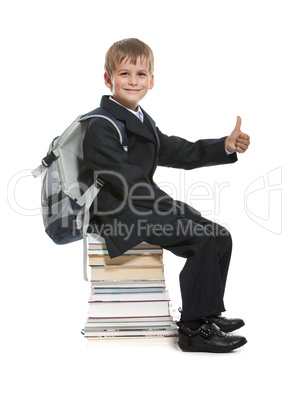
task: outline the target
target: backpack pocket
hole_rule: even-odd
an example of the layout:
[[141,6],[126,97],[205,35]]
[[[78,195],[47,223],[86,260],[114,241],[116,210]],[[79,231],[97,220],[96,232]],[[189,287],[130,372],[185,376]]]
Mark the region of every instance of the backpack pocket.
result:
[[81,207],[73,200],[61,191],[57,194],[50,196],[42,207],[43,218],[46,232],[55,244],[67,244],[82,239],[82,231],[77,228],[77,215]]

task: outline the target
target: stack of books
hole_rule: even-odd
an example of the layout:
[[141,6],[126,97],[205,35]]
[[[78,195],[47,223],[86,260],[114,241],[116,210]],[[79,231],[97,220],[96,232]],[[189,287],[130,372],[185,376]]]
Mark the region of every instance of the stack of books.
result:
[[104,240],[88,235],[88,241],[89,245],[88,250],[89,264],[91,268],[91,291],[89,299],[89,309],[87,321],[84,328],[84,334],[89,344],[100,341],[115,340],[119,341],[128,340],[133,340],[153,342],[176,342],[178,333],[176,323],[170,313],[170,301],[164,278],[163,251],[161,247],[146,243],[142,243],[118,257],[110,259]]

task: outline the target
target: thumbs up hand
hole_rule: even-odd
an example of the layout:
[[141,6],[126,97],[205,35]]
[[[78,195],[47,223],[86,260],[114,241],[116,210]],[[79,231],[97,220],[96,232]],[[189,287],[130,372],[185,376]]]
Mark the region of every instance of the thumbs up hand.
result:
[[248,148],[250,143],[250,139],[249,135],[245,134],[241,131],[241,120],[240,116],[237,116],[237,120],[236,125],[234,129],[230,135],[225,140],[225,147],[229,152],[233,152],[244,153]]

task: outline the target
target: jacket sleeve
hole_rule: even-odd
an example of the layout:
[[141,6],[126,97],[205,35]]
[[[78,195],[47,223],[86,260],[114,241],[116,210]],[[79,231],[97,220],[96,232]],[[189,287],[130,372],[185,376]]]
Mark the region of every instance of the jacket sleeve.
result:
[[[98,175],[104,180],[105,185],[109,184],[109,191],[114,193],[117,198],[144,208],[154,208],[156,200],[158,207],[161,211],[167,211],[171,209],[172,198],[159,188],[147,177],[139,166],[131,163],[119,140],[119,136],[111,123],[101,118],[94,118],[88,128],[83,143],[83,153],[86,169],[94,171],[94,181]],[[132,199],[128,196],[132,194]]]
[[237,154],[235,153],[228,155],[225,150],[225,137],[218,139],[211,139],[199,140],[195,142],[191,142],[185,139],[175,136],[168,136],[164,134],[157,128],[160,145],[159,160],[158,165],[162,166],[186,169],[190,169],[221,164],[233,163],[237,161]]

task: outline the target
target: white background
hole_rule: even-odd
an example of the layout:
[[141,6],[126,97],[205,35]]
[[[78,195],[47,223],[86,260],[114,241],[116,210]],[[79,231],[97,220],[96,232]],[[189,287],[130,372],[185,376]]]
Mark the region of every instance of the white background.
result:
[[[286,205],[287,164],[284,159],[287,131],[287,14],[285,1],[225,1],[114,1],[105,2],[84,0],[15,1],[1,5],[1,195],[1,359],[4,400],[63,401],[71,399],[117,401],[131,400],[144,401],[173,400],[187,397],[199,400],[284,400],[284,370],[287,359],[287,262],[285,250],[287,246]],[[183,353],[175,346],[105,346],[88,348],[80,332],[86,320],[89,285],[82,278],[82,243],[56,247],[44,232],[40,214],[40,181],[29,176],[31,170],[38,166],[52,139],[63,131],[75,117],[98,106],[102,94],[108,93],[103,81],[104,53],[113,42],[128,37],[137,37],[150,45],[155,54],[155,87],[140,104],[156,121],[162,132],[181,136],[192,141],[202,138],[216,138],[229,135],[235,125],[237,114],[243,118],[242,130],[251,136],[251,147],[236,164],[185,172],[162,168],[157,171],[156,180],[162,186],[175,184],[176,197],[192,203],[210,218],[228,226],[234,239],[234,247],[225,300],[227,316],[240,315],[247,323],[239,332],[247,337],[248,344],[234,353],[224,355]],[[185,261],[165,252],[165,270],[174,309],[181,305],[177,277]],[[219,197],[211,191],[223,187]]]

